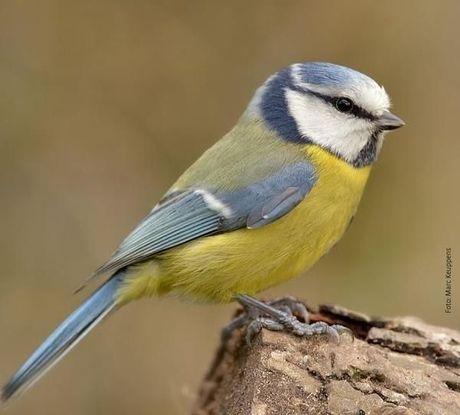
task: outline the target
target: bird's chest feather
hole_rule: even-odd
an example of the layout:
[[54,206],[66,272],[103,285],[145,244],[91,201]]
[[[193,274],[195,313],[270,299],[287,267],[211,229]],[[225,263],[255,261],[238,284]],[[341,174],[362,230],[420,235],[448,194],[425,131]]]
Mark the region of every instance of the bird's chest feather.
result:
[[171,250],[162,257],[161,262],[165,291],[173,290],[196,299],[221,302],[230,301],[235,293],[240,292],[252,294],[295,276],[312,265],[337,242],[344,232],[356,210],[371,168],[356,169],[317,147],[309,146],[303,150],[317,168],[317,182],[305,199],[288,214],[274,222],[259,229],[243,229],[224,234],[207,237]]
[[308,146],[305,150],[309,157],[313,162],[317,171],[317,182],[305,199],[292,213],[285,218],[286,226],[291,231],[291,238],[287,237],[292,253],[297,249],[299,255],[295,271],[299,272],[311,265],[331,248],[341,237],[347,228],[357,208],[370,172],[370,167],[360,168],[355,168],[333,156],[329,153],[315,146]]

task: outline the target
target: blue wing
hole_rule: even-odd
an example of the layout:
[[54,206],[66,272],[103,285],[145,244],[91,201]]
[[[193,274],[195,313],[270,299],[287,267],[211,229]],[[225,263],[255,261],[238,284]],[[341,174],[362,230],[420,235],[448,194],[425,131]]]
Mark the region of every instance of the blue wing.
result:
[[120,245],[108,262],[96,271],[95,275],[119,269],[148,259],[158,253],[192,240],[202,237],[246,227],[251,228],[259,228],[268,224],[288,213],[304,199],[316,182],[315,171],[312,165],[305,161],[288,165],[262,180],[240,189],[229,191],[218,191],[202,186],[196,188],[173,192],[165,197],[159,204],[127,237]]

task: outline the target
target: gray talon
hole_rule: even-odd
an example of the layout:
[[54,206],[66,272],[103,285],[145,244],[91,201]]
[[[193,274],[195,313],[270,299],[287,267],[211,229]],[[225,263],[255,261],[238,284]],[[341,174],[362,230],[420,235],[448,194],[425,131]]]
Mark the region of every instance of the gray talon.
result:
[[[352,331],[342,325],[329,325],[322,321],[309,324],[309,317],[307,309],[303,304],[292,298],[283,298],[266,304],[246,295],[239,295],[235,297],[245,309],[245,313],[235,319],[223,329],[222,334],[223,340],[228,339],[234,330],[247,326],[246,331],[246,341],[249,345],[253,338],[264,328],[273,331],[287,330],[300,337],[310,337],[314,335],[327,335],[328,338],[335,343],[340,343],[340,334],[347,334],[353,339]],[[298,320],[294,314],[301,316],[305,321],[305,323]]]
[[234,331],[245,326],[250,318],[245,314],[242,315],[237,317],[231,321],[222,329],[221,334],[221,339],[224,343],[225,342],[229,339]]
[[248,324],[246,331],[246,337],[245,335],[247,345],[250,345],[254,337],[261,331],[262,327],[262,323],[257,319],[252,321]]
[[335,324],[330,327],[332,328],[337,332],[339,336],[345,335],[353,342],[355,337],[352,330],[347,327],[337,324]]
[[280,331],[284,329],[284,326],[280,323],[270,319],[262,317],[259,317],[250,322],[247,328],[246,333],[246,341],[248,345],[250,345],[254,337],[260,332],[262,328],[265,328],[272,331]]
[[268,304],[273,307],[278,308],[288,309],[291,314],[297,314],[302,317],[305,323],[309,323],[309,313],[307,309],[304,304],[293,298],[289,297],[285,297],[280,299],[269,302]]

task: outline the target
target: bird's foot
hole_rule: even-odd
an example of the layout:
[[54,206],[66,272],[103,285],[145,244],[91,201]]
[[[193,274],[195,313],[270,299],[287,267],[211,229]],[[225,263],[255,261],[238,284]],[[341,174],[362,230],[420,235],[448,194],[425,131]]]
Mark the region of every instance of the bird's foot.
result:
[[[340,334],[346,334],[353,338],[352,332],[346,327],[339,325],[329,325],[322,321],[309,324],[309,314],[305,306],[301,303],[291,298],[284,298],[267,303],[267,304],[246,295],[239,295],[235,298],[245,309],[245,313],[235,319],[223,329],[222,335],[224,339],[229,337],[234,330],[246,326],[246,340],[249,344],[257,333],[263,328],[274,331],[280,331],[285,330],[301,337],[310,337],[314,335],[325,335],[334,342],[338,343],[340,339]],[[304,322],[299,321],[296,315],[300,317]]]

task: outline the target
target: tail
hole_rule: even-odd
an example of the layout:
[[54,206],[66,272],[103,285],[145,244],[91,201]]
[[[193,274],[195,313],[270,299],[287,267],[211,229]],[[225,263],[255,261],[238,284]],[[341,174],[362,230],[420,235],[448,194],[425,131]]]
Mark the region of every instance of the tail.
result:
[[61,359],[93,328],[116,306],[116,302],[115,295],[123,280],[124,272],[119,272],[112,277],[96,291],[55,330],[11,378],[1,391],[1,401],[5,402],[20,392],[25,390],[38,380],[53,366]]

